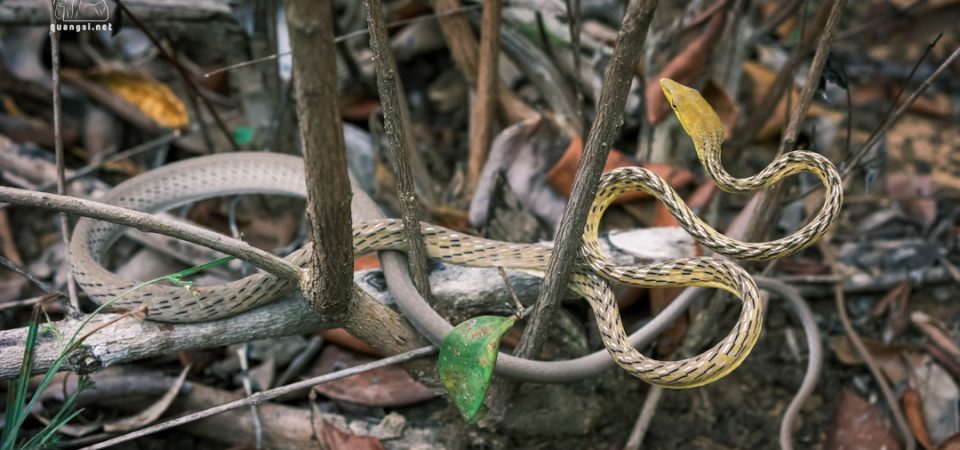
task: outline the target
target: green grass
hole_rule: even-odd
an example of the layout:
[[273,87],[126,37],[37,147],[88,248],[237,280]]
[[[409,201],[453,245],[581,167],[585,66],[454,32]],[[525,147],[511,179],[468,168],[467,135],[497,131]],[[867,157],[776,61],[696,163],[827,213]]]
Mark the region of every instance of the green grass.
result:
[[[234,257],[228,256],[175,273],[137,284],[111,300],[101,305],[92,313],[87,316],[71,337],[45,374],[31,397],[27,400],[33,355],[37,342],[40,320],[43,313],[42,301],[34,308],[28,328],[23,359],[18,377],[7,382],[7,391],[5,426],[0,441],[0,450],[49,448],[55,443],[57,437],[56,431],[83,411],[75,406],[79,392],[93,386],[92,381],[81,375],[77,388],[65,400],[60,409],[43,429],[37,434],[17,445],[17,439],[23,425],[32,410],[40,399],[41,394],[50,384],[72,350],[82,343],[81,332],[92,319],[115,302],[144,287],[158,282],[165,281],[192,289],[192,283],[183,279],[206,269],[231,261]],[[57,336],[59,342],[63,337]],[[50,330],[57,330],[51,326]]]

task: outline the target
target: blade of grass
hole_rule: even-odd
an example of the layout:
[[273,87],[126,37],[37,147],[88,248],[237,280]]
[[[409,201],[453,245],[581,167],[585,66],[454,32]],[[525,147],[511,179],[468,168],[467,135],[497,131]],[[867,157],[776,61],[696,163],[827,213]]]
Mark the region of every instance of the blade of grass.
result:
[[27,414],[22,409],[28,391],[30,375],[30,368],[32,364],[33,351],[35,347],[39,328],[39,321],[43,303],[62,294],[56,292],[45,295],[37,305],[35,305],[31,315],[20,373],[17,379],[8,382],[8,393],[5,426],[3,433],[2,448],[7,449],[12,447],[16,439],[16,432],[19,428],[18,419]]
[[[64,349],[53,362],[36,388],[35,393],[24,407],[29,380],[32,355],[38,333],[42,302],[35,308],[28,331],[21,373],[17,380],[13,395],[8,395],[7,414],[0,450],[14,449],[17,434],[42,393],[50,383],[72,350],[82,343],[88,335],[78,339],[82,330],[89,324],[92,319],[115,302],[144,287],[165,280],[176,284],[183,283],[183,278],[193,275],[203,270],[231,261],[235,257],[227,256],[213,261],[188,268],[173,274],[167,275],[137,284],[123,292],[113,299],[102,304],[84,319],[64,347]],[[48,426],[40,433],[52,432],[67,422],[65,421],[55,427]]]

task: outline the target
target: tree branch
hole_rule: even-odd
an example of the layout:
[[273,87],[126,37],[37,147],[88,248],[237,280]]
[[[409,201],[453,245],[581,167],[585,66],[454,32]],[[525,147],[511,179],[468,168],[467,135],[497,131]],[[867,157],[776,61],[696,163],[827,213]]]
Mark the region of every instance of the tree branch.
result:
[[545,279],[532,316],[516,352],[520,357],[531,357],[539,352],[562,294],[566,290],[572,265],[580,250],[583,230],[609,150],[616,140],[623,121],[623,113],[628,93],[652,17],[658,0],[632,0],[625,14],[611,60],[605,72],[597,115],[588,135],[582,158],[573,182],[573,191],[562,216],[558,229],[557,240],[547,267]]
[[499,41],[502,0],[488,0],[484,5],[482,16],[481,39],[479,50],[479,61],[475,100],[471,112],[469,128],[469,153],[467,186],[468,194],[472,194],[477,185],[492,142],[494,129],[494,115],[497,102],[497,86],[499,79],[498,67],[499,49]]
[[[455,62],[470,85],[475,85],[478,77],[478,43],[468,20],[461,15],[451,15],[449,12],[463,10],[459,0],[437,0],[433,2],[439,25]],[[508,123],[515,123],[535,116],[537,113],[505,86],[498,78],[497,84],[499,105],[501,113]]]
[[[812,102],[814,94],[820,84],[819,80],[828,58],[833,41],[837,33],[840,18],[846,4],[846,0],[834,0],[830,9],[824,31],[818,43],[814,57],[808,72],[796,106],[790,117],[785,134],[782,138],[778,151],[778,155],[795,149],[798,136]],[[781,182],[772,187],[767,191],[756,195],[762,196],[756,214],[746,235],[746,239],[752,241],[758,241],[762,240],[780,209],[780,205],[787,185]]]
[[[419,205],[410,166],[410,153],[416,150],[408,148],[407,125],[404,120],[403,107],[400,97],[401,81],[397,75],[398,71],[392,52],[386,29],[382,0],[368,0],[364,2],[367,11],[370,42],[377,74],[378,89],[383,109],[385,130],[389,142],[391,159],[395,168],[398,194],[405,236],[408,243],[407,255],[414,284],[420,294],[429,299],[430,289],[426,267],[427,258],[420,227]],[[429,180],[420,180],[426,185]]]
[[103,220],[139,229],[145,231],[163,234],[181,239],[213,249],[249,262],[255,266],[293,283],[299,283],[300,268],[270,253],[251,246],[246,243],[201,227],[187,224],[171,219],[89,200],[0,186],[0,202],[7,202],[25,206],[29,206]]
[[333,321],[340,322],[347,317],[351,303],[351,280],[353,255],[350,207],[352,194],[347,169],[346,152],[339,111],[336,66],[331,59],[334,54],[332,5],[330,1],[292,0],[286,3],[286,16],[290,34],[297,113],[304,156],[305,176],[307,183],[307,212],[310,219],[314,249],[308,274],[300,283],[305,298],[314,310]]
[[[51,28],[49,33],[51,44],[51,60],[52,94],[54,138],[55,157],[57,173],[56,182],[56,190],[59,195],[65,195],[66,190],[65,177],[65,158],[63,145],[62,126],[61,86],[60,67],[60,35],[55,26],[57,22],[54,10],[51,3],[50,20]],[[66,280],[69,304],[74,313],[80,313],[79,299],[72,272],[67,275]],[[64,213],[60,213],[58,216],[62,241],[66,249],[70,249],[70,236],[69,217]],[[69,253],[67,257],[69,261]]]

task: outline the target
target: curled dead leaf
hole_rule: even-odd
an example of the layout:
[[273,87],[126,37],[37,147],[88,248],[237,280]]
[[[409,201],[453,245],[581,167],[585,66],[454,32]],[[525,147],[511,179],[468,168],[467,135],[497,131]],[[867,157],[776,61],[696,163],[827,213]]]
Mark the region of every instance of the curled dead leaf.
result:
[[115,94],[136,107],[146,115],[162,126],[173,129],[179,129],[185,127],[189,122],[189,116],[185,105],[166,84],[154,79],[138,73],[117,71],[110,71],[93,75],[92,78]]

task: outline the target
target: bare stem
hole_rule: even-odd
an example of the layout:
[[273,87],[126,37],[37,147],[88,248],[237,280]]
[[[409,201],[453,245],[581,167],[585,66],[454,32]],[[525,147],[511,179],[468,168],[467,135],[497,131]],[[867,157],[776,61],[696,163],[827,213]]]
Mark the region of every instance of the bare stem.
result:
[[365,4],[367,11],[370,42],[376,68],[378,89],[383,107],[385,131],[389,142],[391,159],[396,171],[397,186],[405,237],[408,243],[407,255],[414,283],[421,295],[429,298],[430,287],[426,265],[426,253],[420,228],[419,204],[417,200],[410,164],[410,158],[412,149],[408,148],[408,135],[400,96],[401,81],[397,75],[398,70],[392,53],[387,33],[381,0],[367,0]]
[[294,0],[286,3],[286,16],[289,27],[298,120],[304,155],[305,177],[307,181],[307,212],[312,225],[311,230],[314,248],[309,273],[300,284],[305,298],[313,310],[339,323],[348,315],[351,302],[353,248],[352,244],[351,205],[352,192],[347,171],[346,152],[339,109],[336,65],[329,62],[334,54],[332,4],[328,1]]
[[171,219],[89,200],[53,194],[0,186],[0,201],[62,212],[111,222],[147,231],[174,237],[207,247],[249,262],[255,266],[293,283],[298,283],[300,271],[298,267],[268,252],[255,248],[244,242],[233,239],[210,230]]
[[348,377],[357,374],[430,355],[436,352],[436,346],[427,346],[369,363],[356,366],[266,391],[256,393],[248,397],[174,419],[108,440],[85,448],[85,450],[93,450],[105,448],[195,421],[224,412],[264,402],[298,390],[306,389],[327,382]]
[[815,92],[819,84],[820,77],[829,55],[832,44],[837,33],[841,15],[846,6],[847,0],[835,0],[830,11],[824,31],[820,38],[815,54],[801,91],[797,105],[792,114],[785,134],[782,139],[779,150],[781,153],[795,148],[798,135],[810,106]]
[[628,5],[610,63],[605,72],[597,115],[587,138],[582,158],[574,179],[572,193],[561,219],[557,236],[534,311],[516,351],[517,356],[530,357],[539,353],[563,292],[567,287],[572,266],[581,246],[583,230],[609,150],[616,139],[623,121],[623,113],[628,93],[652,17],[658,0],[633,0]]
[[[837,32],[841,16],[846,4],[846,0],[834,0],[830,9],[824,31],[819,40],[814,57],[808,72],[796,107],[792,112],[786,130],[779,147],[778,154],[782,154],[795,148],[800,131],[812,102],[814,94],[819,85],[819,81],[830,52],[831,47]],[[765,233],[769,230],[769,226],[780,209],[780,205],[785,191],[786,183],[779,183],[766,192],[756,195],[763,195],[755,218],[746,234],[748,240],[762,240]],[[793,97],[788,93],[788,100]]]
[[478,182],[492,142],[494,129],[494,116],[497,100],[499,40],[502,0],[489,0],[484,3],[482,19],[481,39],[479,49],[479,59],[476,95],[471,114],[469,133],[468,191],[471,195]]
[[[65,159],[62,134],[62,114],[60,64],[60,52],[59,48],[60,36],[56,26],[52,26],[49,33],[51,44],[51,67],[54,139],[55,154],[57,173],[56,185],[58,194],[65,195]],[[79,299],[72,272],[68,272],[66,281],[68,296],[71,308],[74,313],[80,313]],[[70,234],[69,219],[67,214],[61,212],[58,216],[61,235],[65,250],[70,248]],[[55,13],[51,8],[50,17],[51,25],[56,25]],[[69,258],[69,251],[66,257]]]

